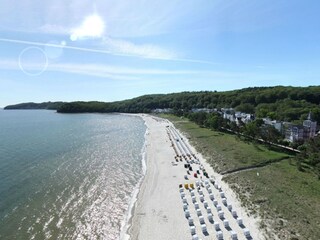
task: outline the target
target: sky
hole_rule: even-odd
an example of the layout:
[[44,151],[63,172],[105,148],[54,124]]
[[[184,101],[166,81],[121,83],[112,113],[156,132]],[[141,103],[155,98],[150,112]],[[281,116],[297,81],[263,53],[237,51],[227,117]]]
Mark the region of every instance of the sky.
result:
[[147,0],[68,0],[0,0],[0,107],[23,102],[66,101],[113,101],[126,99],[146,94],[209,90],[223,91],[256,86],[273,86],[277,85],[296,86],[320,85],[320,1],[316,0],[170,0],[153,1]]

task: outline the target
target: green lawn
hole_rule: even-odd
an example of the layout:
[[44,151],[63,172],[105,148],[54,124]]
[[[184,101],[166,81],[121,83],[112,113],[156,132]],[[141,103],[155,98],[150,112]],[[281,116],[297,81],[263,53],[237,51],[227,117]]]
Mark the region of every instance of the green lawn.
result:
[[245,141],[234,135],[215,131],[204,128],[202,128],[186,119],[182,119],[172,115],[160,115],[172,121],[189,139],[199,152],[203,154],[216,171],[220,172],[237,168],[255,165],[270,160],[276,160],[288,156],[287,154],[269,150],[265,145],[253,143],[249,141]]
[[[294,158],[273,163],[265,167],[242,171],[227,175],[224,178],[236,192],[243,205],[247,207],[250,213],[254,215],[258,213],[262,219],[261,226],[263,229],[267,225],[273,229],[275,233],[279,235],[280,239],[303,239],[318,240],[320,235],[320,183],[314,174],[308,171],[302,173],[296,169]],[[192,143],[206,158],[217,171],[223,171],[245,166],[255,165],[264,161],[277,159],[285,157],[293,157],[283,153],[270,150],[266,146],[259,144],[254,144],[239,138],[234,135],[222,133],[199,127],[186,119],[170,115],[160,115],[172,121],[178,129],[185,133]]]
[[249,171],[245,171],[230,175],[224,178],[238,194],[241,201],[253,214],[258,211],[264,220],[262,224],[268,223],[278,232],[282,234],[280,239],[290,239],[296,237],[299,239],[311,239],[318,240],[320,235],[320,181],[311,173],[298,171],[292,162],[291,165],[287,160],[261,168]]

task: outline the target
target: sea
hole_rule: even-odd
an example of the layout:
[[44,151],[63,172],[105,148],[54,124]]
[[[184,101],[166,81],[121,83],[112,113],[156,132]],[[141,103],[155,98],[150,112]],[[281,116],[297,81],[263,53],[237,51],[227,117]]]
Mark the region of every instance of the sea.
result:
[[127,228],[132,204],[145,171],[144,154],[146,127],[143,120],[137,116],[117,114],[61,114],[48,110],[0,110],[0,239],[106,239],[110,240],[120,239],[120,235],[124,236]]

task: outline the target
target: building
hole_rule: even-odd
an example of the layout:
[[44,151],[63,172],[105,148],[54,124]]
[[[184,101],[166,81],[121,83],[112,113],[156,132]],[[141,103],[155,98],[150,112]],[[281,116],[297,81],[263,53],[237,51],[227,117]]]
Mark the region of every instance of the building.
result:
[[315,137],[317,132],[317,123],[316,121],[312,121],[311,117],[311,113],[309,111],[308,119],[303,122],[303,126],[305,129],[305,134],[304,132],[305,136],[304,134],[305,139],[309,139]]
[[317,123],[316,121],[312,121],[311,117],[311,113],[309,113],[308,118],[308,119],[303,122],[303,125],[294,125],[286,122],[287,128],[285,132],[285,139],[291,142],[302,141],[307,140],[316,136],[317,132]]
[[285,139],[290,142],[295,142],[304,140],[304,127],[300,125],[296,125],[290,124],[286,126],[288,127],[287,128],[285,132]]
[[282,123],[281,121],[273,120],[272,120],[268,118],[264,118],[262,119],[265,125],[269,125],[272,126],[281,133],[282,133]]
[[238,125],[242,124],[242,123],[246,124],[254,120],[255,119],[253,114],[249,114],[241,112],[236,112],[231,108],[229,109],[221,109],[223,113],[223,118],[228,120],[232,122],[234,122]]
[[254,120],[254,116],[253,114],[249,114],[241,112],[236,112],[235,115],[237,125],[241,124],[242,123],[246,124]]
[[194,108],[190,110],[192,111],[191,112],[195,113],[202,112],[211,113],[217,111],[215,109],[203,108]]
[[223,118],[228,120],[232,122],[235,122],[236,120],[234,113],[231,113],[223,112]]
[[154,109],[153,108],[152,113],[171,113],[174,111],[170,108],[166,108],[162,109],[157,108],[159,109]]

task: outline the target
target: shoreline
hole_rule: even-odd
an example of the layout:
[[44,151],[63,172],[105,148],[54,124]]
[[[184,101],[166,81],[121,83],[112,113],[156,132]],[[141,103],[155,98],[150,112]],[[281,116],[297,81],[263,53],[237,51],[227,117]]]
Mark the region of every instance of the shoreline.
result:
[[[142,158],[141,157],[142,169],[142,176],[139,181],[136,185],[130,199],[129,205],[127,211],[124,216],[124,218],[122,222],[120,231],[120,235],[119,239],[122,240],[129,240],[130,238],[129,232],[132,225],[132,220],[135,208],[136,202],[138,201],[138,197],[142,183],[143,183],[146,174],[147,168],[146,151],[148,142],[147,138],[149,134],[149,130],[147,125],[145,121],[144,121],[145,127],[146,125],[146,130],[144,136],[144,144],[141,150],[141,154]],[[140,115],[135,115],[140,117],[144,120]],[[129,114],[128,114],[124,114],[126,115],[133,116]]]
[[[222,176],[215,172],[213,169],[188,141],[186,137],[177,130],[172,123],[168,120],[149,115],[141,114],[136,114],[143,119],[147,127],[147,133],[145,145],[145,160],[147,168],[145,173],[141,180],[138,191],[130,206],[129,215],[126,216],[127,224],[125,235],[120,238],[125,240],[130,239],[136,240],[153,239],[192,239],[188,222],[185,218],[180,195],[178,185],[184,181],[185,170],[180,162],[178,164],[174,163],[175,153],[170,143],[166,128],[170,125],[185,141],[186,146],[195,154],[210,176],[214,177],[219,183],[223,189],[227,197],[242,218],[246,226],[249,230],[253,239],[265,239],[260,232],[258,228],[259,219],[248,216],[247,212],[241,205],[235,194],[228,185],[222,180]],[[237,229],[236,223],[232,223],[233,219],[231,214],[226,212],[226,217],[230,222],[232,229],[237,230],[239,240],[244,239],[241,229]],[[208,230],[209,236],[203,235],[198,229],[200,225],[195,224],[200,239],[211,239],[215,234],[213,230]],[[228,231],[223,229],[223,236],[227,238]],[[208,223],[207,228],[213,228]],[[193,182],[198,179],[189,179]],[[193,203],[189,203],[190,209]]]

